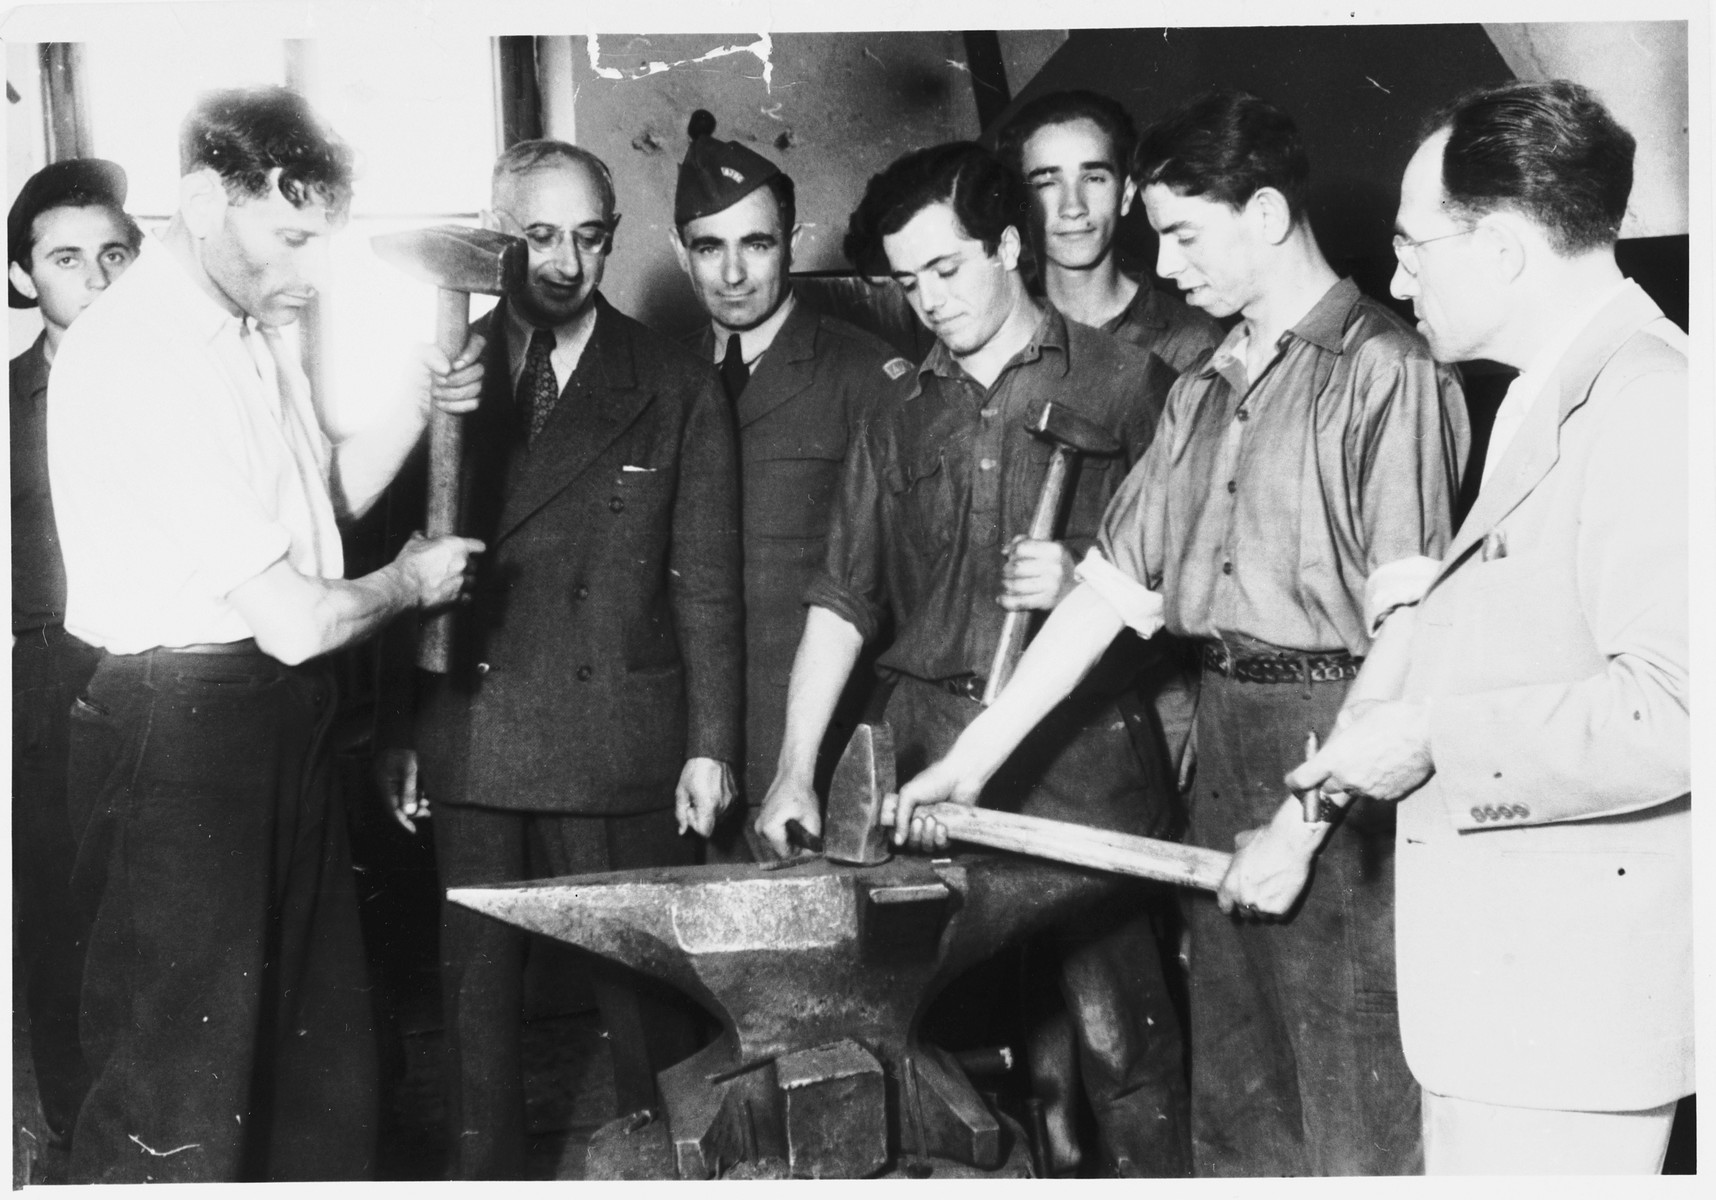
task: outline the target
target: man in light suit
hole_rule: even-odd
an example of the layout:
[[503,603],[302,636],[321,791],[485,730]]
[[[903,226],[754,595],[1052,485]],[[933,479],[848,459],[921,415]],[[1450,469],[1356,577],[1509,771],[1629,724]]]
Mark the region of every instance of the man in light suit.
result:
[[[1336,809],[1351,795],[1398,801],[1397,944],[1400,1018],[1407,1061],[1423,1089],[1426,1165],[1431,1173],[1627,1173],[1660,1171],[1677,1100],[1694,1089],[1688,691],[1687,377],[1684,335],[1616,265],[1613,249],[1631,188],[1634,140],[1584,87],[1558,81],[1501,85],[1466,95],[1434,115],[1404,177],[1397,223],[1395,295],[1410,299],[1438,359],[1495,359],[1522,370],[1497,415],[1480,495],[1421,600],[1375,649],[1349,709],[1335,738],[1286,779]],[[1290,849],[1318,836],[1294,802],[1234,863],[1223,900],[1278,911],[1295,896],[1309,858]]]
[[[537,140],[511,146],[495,163],[488,223],[529,243],[528,271],[487,320],[483,402],[467,429],[467,521],[489,545],[456,637],[451,672],[429,684],[420,705],[414,754],[395,755],[390,798],[403,818],[422,814],[418,785],[434,802],[436,851],[442,887],[691,862],[689,828],[706,837],[733,794],[742,720],[742,622],[737,470],[732,416],[711,367],[611,307],[597,290],[618,220],[609,170],[595,155],[564,142]],[[520,1050],[524,934],[450,904],[443,911],[441,946],[454,1178],[514,1178],[523,1166],[524,1111]],[[689,1017],[635,974],[592,958],[586,964],[613,1057],[621,1111],[654,1103],[654,1073],[696,1049]]]

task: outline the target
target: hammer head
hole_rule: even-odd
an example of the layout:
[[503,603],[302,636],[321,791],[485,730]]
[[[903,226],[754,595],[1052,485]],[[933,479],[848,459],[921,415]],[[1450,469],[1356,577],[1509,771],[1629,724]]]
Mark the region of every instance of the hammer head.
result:
[[1027,426],[1032,434],[1058,447],[1065,447],[1082,455],[1111,456],[1120,453],[1122,445],[1118,437],[1104,427],[1061,404],[1045,401],[1035,419]]
[[494,231],[454,225],[445,225],[372,237],[372,246],[380,257],[414,277],[448,291],[476,294],[500,295],[521,278],[528,253],[524,239]]
[[882,799],[895,789],[895,754],[891,728],[884,722],[858,725],[832,777],[823,828],[824,854],[830,861],[871,867],[887,861],[891,854],[888,838],[880,822]]

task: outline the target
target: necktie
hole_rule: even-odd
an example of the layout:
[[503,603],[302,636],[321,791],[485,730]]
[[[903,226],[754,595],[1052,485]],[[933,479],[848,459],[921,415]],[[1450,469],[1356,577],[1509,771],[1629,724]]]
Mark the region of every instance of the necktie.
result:
[[536,329],[532,334],[515,395],[518,410],[528,421],[528,436],[532,441],[540,433],[553,409],[558,396],[558,387],[550,357],[555,347],[555,335],[552,330]]
[[736,403],[748,382],[749,372],[743,357],[739,335],[735,333],[729,335],[723,359],[720,366],[720,373],[723,385],[729,400]]

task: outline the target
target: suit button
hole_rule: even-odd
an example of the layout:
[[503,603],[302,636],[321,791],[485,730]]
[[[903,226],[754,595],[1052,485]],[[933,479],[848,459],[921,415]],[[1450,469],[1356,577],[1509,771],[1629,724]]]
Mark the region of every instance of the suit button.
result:
[[1473,807],[1470,811],[1471,818],[1476,822],[1481,823],[1485,821],[1486,817],[1482,808],[1478,807]]
[[610,510],[616,514],[622,512],[625,506],[623,499],[618,496],[610,497],[609,506]]
[[1244,407],[1237,409],[1236,416],[1239,421],[1246,421],[1249,417],[1249,411]]
[[485,675],[490,672],[491,668],[490,664],[486,662],[478,662],[475,667],[479,675]]
[[578,667],[575,673],[577,680],[581,682],[589,680],[593,674],[592,670],[588,665]]
[[1232,494],[1236,493],[1237,489],[1237,483],[1233,480],[1229,480],[1226,486],[1229,493]]
[[588,586],[580,585],[574,589],[574,597],[579,600],[587,599],[589,594]]
[[1222,569],[1223,574],[1231,576],[1233,573],[1233,565],[1231,561],[1223,562]]

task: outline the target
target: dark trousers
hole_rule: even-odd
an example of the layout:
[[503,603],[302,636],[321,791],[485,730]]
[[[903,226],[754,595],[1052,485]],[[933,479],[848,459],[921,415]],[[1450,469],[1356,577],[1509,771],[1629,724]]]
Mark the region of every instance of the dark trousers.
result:
[[[521,1052],[524,959],[527,935],[512,926],[451,903],[442,904],[441,967],[450,1143],[450,1179],[511,1179],[522,1174],[526,1128]],[[441,886],[447,888],[693,862],[694,844],[678,835],[673,809],[616,817],[540,814],[451,805],[443,801],[435,808],[435,839]],[[655,1074],[696,1051],[697,1008],[691,1001],[623,966],[580,952],[578,956],[592,985],[613,1060],[619,1112],[630,1112],[656,1103]]]
[[[1422,1172],[1417,1086],[1405,1063],[1399,1037],[1393,955],[1393,807],[1361,802],[1334,832],[1321,852],[1303,902],[1281,923],[1223,917],[1209,893],[1187,893],[1194,1147],[1199,1176],[1396,1175]],[[1326,741],[1348,686],[1345,682],[1266,684],[1240,682],[1206,671],[1197,716],[1199,762],[1191,806],[1191,841],[1231,852],[1236,832],[1266,824],[1286,797],[1283,776],[1303,759],[1307,731]]]
[[[1057,959],[1062,991],[1077,1037],[1081,1073],[1109,1165],[1123,1175],[1184,1176],[1189,1166],[1187,1094],[1182,1037],[1152,925],[1147,892],[1117,881],[1117,894],[1105,905],[1081,915],[1051,933],[1038,949]],[[984,805],[1143,835],[1164,836],[1175,823],[1171,780],[1156,754],[1141,753],[1126,721],[1112,701],[1075,697],[1057,708],[1021,745],[984,792]],[[943,755],[981,709],[977,702],[907,677],[897,684],[886,711],[895,736],[899,778],[906,780]]]
[[260,653],[205,655],[156,652],[104,658],[72,712],[69,794],[79,845],[74,885],[94,911],[82,997],[82,1034],[94,1081],[75,1126],[72,1173],[76,1182],[364,1179],[373,1172],[378,1099],[376,1048],[344,814],[335,790],[328,734],[336,706],[332,678],[323,666],[287,667]]
[[22,971],[31,1049],[44,1117],[54,1135],[67,1139],[90,1082],[79,1041],[77,1018],[88,927],[83,910],[74,902],[70,886],[76,847],[67,806],[66,787],[68,714],[73,700],[85,687],[102,653],[55,625],[18,633],[12,647],[12,717],[13,739],[12,873],[15,944]]

